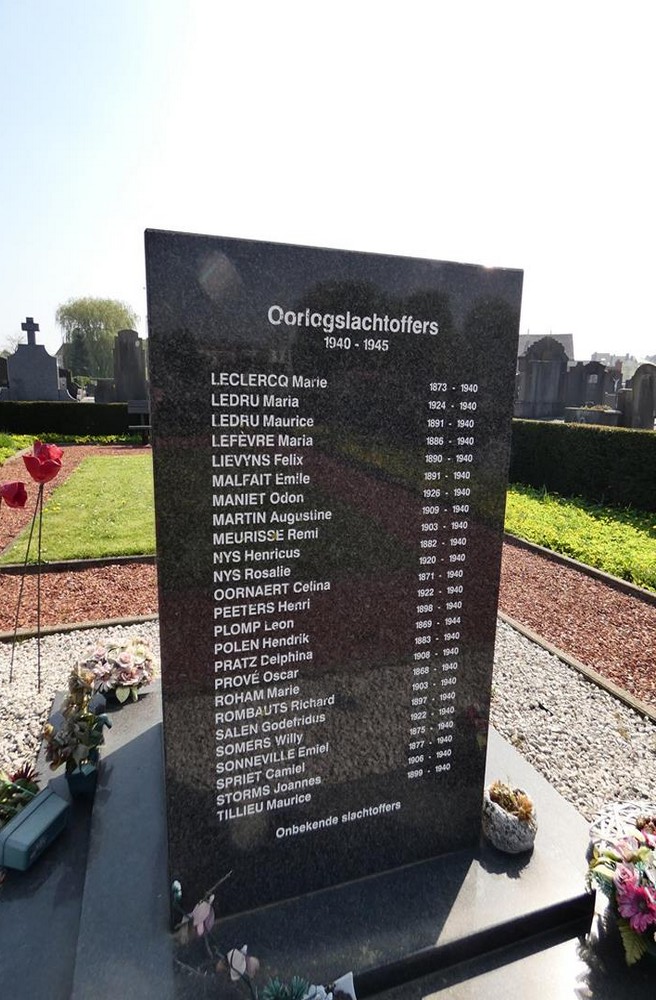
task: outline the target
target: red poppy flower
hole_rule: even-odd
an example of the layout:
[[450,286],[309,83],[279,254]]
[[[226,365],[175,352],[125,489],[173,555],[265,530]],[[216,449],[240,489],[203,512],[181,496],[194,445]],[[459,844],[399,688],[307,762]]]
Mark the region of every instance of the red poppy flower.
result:
[[16,481],[0,485],[0,503],[3,499],[9,508],[23,508],[27,500],[27,494],[24,483],[20,481]]
[[22,456],[29,475],[38,483],[47,483],[56,477],[62,466],[61,458],[64,450],[53,444],[43,444],[38,440],[34,442],[33,455]]

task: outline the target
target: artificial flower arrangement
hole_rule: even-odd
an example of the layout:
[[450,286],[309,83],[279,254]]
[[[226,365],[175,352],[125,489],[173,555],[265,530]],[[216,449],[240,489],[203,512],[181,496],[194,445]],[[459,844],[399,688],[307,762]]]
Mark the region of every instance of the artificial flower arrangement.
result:
[[43,443],[39,440],[35,440],[32,454],[23,456],[24,463],[29,474],[34,481],[41,485],[51,481],[57,476],[62,467],[63,449],[56,445]]
[[57,726],[47,723],[44,728],[45,755],[53,770],[64,764],[68,776],[87,762],[97,763],[99,754],[99,748],[104,742],[104,728],[113,725],[107,715],[93,713],[89,707],[89,702],[94,690],[94,679],[91,671],[75,668],[69,677],[69,693],[61,709],[63,720],[61,724]]
[[[24,455],[23,459],[26,469],[31,477],[37,484],[41,485],[54,479],[62,467],[63,449],[53,444],[44,444],[37,439],[33,446],[32,454]],[[24,508],[27,501],[27,493],[25,485],[21,480],[0,484],[0,506],[3,502],[10,508]]]
[[636,818],[634,829],[613,843],[606,841],[594,845],[587,875],[588,889],[598,888],[606,895],[616,917],[624,949],[627,964],[632,965],[649,952],[656,955],[656,815],[643,815]]
[[[43,443],[38,439],[34,441],[32,453],[23,456],[24,465],[31,478],[38,486],[37,496],[26,548],[23,573],[26,569],[35,523],[39,517],[37,563],[37,588],[40,588],[41,560],[41,550],[44,492],[44,485],[50,482],[58,475],[62,468],[63,449],[56,445]],[[23,481],[14,481],[0,486],[0,504],[4,501],[9,508],[24,508],[27,500],[27,492]],[[40,605],[37,604],[37,690],[41,691],[41,638]],[[16,611],[9,675],[10,683],[13,679],[13,665],[23,587],[21,583]]]
[[134,701],[138,700],[140,688],[152,682],[156,673],[156,659],[149,647],[140,638],[133,638],[123,644],[89,647],[84,654],[80,668],[92,672],[95,689],[103,694],[113,693],[119,702],[123,703],[130,699]]

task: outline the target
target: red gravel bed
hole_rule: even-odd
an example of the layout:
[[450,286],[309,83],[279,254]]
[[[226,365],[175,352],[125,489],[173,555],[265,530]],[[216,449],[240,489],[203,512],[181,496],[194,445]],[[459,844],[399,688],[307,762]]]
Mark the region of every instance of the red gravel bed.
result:
[[[153,564],[132,563],[125,565],[107,565],[102,567],[64,572],[44,572],[41,576],[41,625],[49,626],[156,614],[158,609],[156,569]],[[12,632],[21,580],[20,574],[0,574],[0,591],[2,598],[0,609],[0,632]],[[25,576],[19,623],[20,628],[36,628],[37,616],[37,575],[32,573]]]
[[[648,704],[656,706],[656,606],[624,593],[577,570],[509,543],[504,545],[501,576],[500,609],[542,637]],[[151,564],[134,564],[41,574],[41,619],[43,626],[157,614],[156,568]],[[89,454],[139,454],[149,448],[78,446],[65,449],[64,467],[58,479],[46,486],[46,495]],[[12,630],[21,577],[0,573],[0,631]],[[0,516],[0,551],[31,519],[31,510],[14,511],[3,505]],[[26,575],[19,625],[23,628],[36,627],[36,575]],[[14,458],[0,468],[0,482],[22,479],[28,483],[22,459]],[[36,491],[28,486],[31,501]]]
[[562,565],[542,555],[505,543],[502,563],[500,609],[557,647],[648,704],[656,706],[656,606],[624,593],[571,567]]

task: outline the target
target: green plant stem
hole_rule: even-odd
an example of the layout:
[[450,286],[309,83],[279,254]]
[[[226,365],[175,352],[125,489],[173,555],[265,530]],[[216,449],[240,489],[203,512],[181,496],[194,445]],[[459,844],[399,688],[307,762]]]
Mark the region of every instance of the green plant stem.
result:
[[39,500],[42,499],[42,493],[43,487],[41,486],[35,506],[29,533],[25,555],[17,604],[12,644],[9,677],[9,682],[13,682],[13,670],[16,641],[19,619],[25,580],[25,573],[28,562],[30,548],[37,514],[39,507]]
[[43,510],[43,501],[44,485],[40,484],[37,501],[39,508],[38,548],[37,561],[37,634],[36,638],[37,642],[37,690],[40,694],[41,686],[41,632],[40,628],[41,610],[41,554],[42,532]]

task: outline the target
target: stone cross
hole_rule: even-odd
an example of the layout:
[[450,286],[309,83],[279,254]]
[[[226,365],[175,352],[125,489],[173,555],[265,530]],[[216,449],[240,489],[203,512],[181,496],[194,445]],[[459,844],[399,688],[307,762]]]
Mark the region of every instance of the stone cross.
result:
[[26,321],[21,324],[21,329],[27,333],[29,345],[35,345],[35,332],[40,330],[39,324],[34,322],[33,317],[26,317]]

